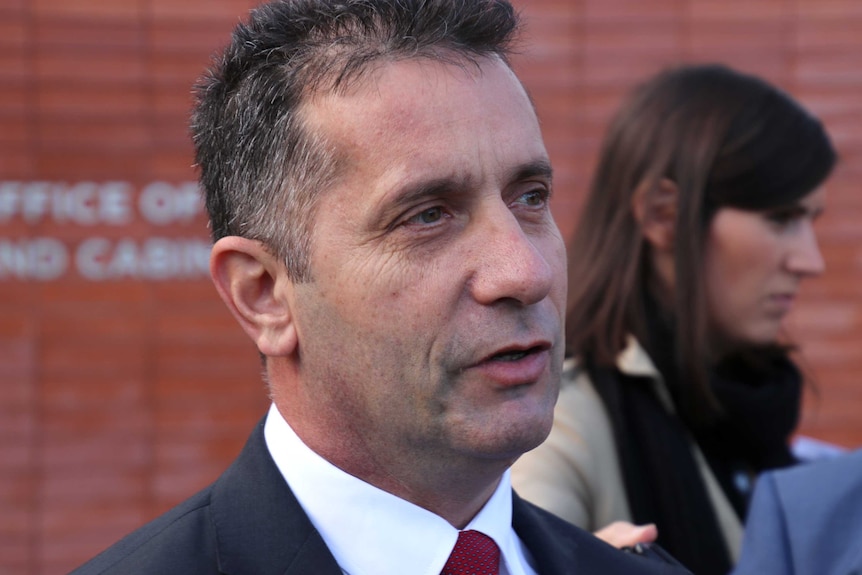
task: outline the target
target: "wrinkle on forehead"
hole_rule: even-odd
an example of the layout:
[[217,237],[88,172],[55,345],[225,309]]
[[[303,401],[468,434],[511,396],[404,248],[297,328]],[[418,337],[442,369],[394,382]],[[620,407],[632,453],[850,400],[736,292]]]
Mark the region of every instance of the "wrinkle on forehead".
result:
[[427,59],[414,59],[391,62],[375,70],[345,94],[323,93],[307,104],[305,115],[309,129],[321,133],[334,149],[339,165],[339,177],[333,188],[349,182],[362,182],[361,203],[354,195],[349,208],[354,216],[372,223],[382,211],[391,211],[393,204],[404,204],[398,197],[411,194],[426,195],[427,188],[442,187],[457,191],[504,188],[525,167],[548,162],[534,109],[523,87],[506,63],[497,58],[483,58],[480,66],[458,66]]
[[[315,115],[321,122],[320,128],[330,133],[330,138],[344,146],[349,156],[352,149],[367,152],[365,144],[370,137],[391,142],[393,147],[379,147],[377,160],[385,164],[387,160],[421,154],[424,161],[427,155],[447,152],[433,146],[440,139],[432,137],[465,123],[479,129],[493,131],[515,113],[525,114],[534,123],[537,134],[539,130],[532,103],[509,67],[499,59],[486,59],[482,67],[459,67],[430,60],[411,60],[392,63],[380,69],[359,88],[346,95],[330,94],[317,98],[314,103]],[[448,96],[437,101],[424,101],[420,110],[415,101],[415,85],[426,85],[428,91]],[[491,93],[479,95],[471,84],[484,80],[491,86],[500,87],[507,82],[517,86],[517,90],[495,90]],[[357,121],[339,122],[339,118],[356,109],[357,100],[367,113]],[[459,106],[452,108],[451,100],[459,101]]]

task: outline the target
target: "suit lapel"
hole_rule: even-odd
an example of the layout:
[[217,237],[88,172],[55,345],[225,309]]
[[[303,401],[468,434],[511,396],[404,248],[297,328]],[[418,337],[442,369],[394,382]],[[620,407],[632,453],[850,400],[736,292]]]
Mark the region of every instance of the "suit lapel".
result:
[[[342,575],[342,571],[279,472],[266,447],[262,422],[256,427],[240,455],[212,487],[210,508],[217,541],[219,571],[227,575]],[[541,575],[563,575],[601,572],[605,575],[636,572],[649,573],[680,573],[660,563],[633,557],[614,549],[581,530],[521,499],[513,492],[513,528],[529,550]]]
[[536,565],[536,571],[542,575],[560,575],[574,573],[579,543],[554,527],[538,509],[522,500],[517,494],[513,492],[513,527],[518,536],[528,549]]
[[230,575],[250,574],[261,575],[279,575],[315,573],[321,575],[343,575],[341,570],[319,534],[301,507],[272,460],[266,447],[262,421],[255,429],[240,455],[213,487],[211,509],[218,542],[218,559],[220,572]]

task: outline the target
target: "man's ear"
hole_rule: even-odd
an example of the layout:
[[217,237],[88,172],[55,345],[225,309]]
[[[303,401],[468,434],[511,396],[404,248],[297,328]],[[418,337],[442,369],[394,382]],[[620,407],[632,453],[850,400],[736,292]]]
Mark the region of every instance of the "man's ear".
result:
[[678,202],[678,186],[670,180],[663,178],[655,185],[641,185],[635,192],[632,198],[632,208],[634,216],[640,225],[644,237],[651,244],[655,250],[662,252],[672,252],[674,247],[676,221]]
[[289,304],[289,292],[294,286],[287,276],[285,266],[258,241],[235,236],[220,238],[213,246],[210,259],[210,272],[216,288],[222,299],[243,328],[256,344],[260,352],[266,356],[285,356],[295,352],[297,345],[296,328]]

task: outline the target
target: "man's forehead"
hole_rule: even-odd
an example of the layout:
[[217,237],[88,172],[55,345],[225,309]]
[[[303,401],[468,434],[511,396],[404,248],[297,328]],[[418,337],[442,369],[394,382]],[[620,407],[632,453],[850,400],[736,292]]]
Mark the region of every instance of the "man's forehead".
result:
[[[437,59],[419,56],[401,59],[378,60],[367,64],[361,73],[354,74],[351,80],[336,89],[319,90],[306,94],[304,107],[314,109],[347,105],[357,100],[363,102],[365,107],[381,106],[385,105],[394,110],[409,111],[413,106],[412,100],[401,97],[407,95],[415,95],[414,89],[418,83],[427,91],[443,85],[453,89],[458,86],[480,83],[489,75],[504,79],[519,87],[529,102],[526,91],[509,66],[498,56],[485,56],[472,59],[457,56],[450,59]],[[494,93],[484,94],[484,100],[491,104],[497,99]]]
[[524,171],[545,172],[542,177],[550,177],[550,170],[536,115],[523,87],[506,64],[498,58],[485,58],[479,68],[474,64],[461,65],[421,59],[387,63],[348,93],[321,94],[309,101],[304,111],[307,130],[324,138],[337,162],[337,181],[363,179],[375,185],[362,197],[374,196],[372,203],[393,200],[392,195],[427,196],[429,190],[475,189],[490,178],[497,182],[517,178],[516,174]]
[[516,118],[538,133],[538,123],[532,103],[522,85],[508,66],[498,58],[485,58],[477,65],[459,65],[419,58],[382,64],[347,93],[330,92],[314,95],[302,106],[306,128],[327,137],[332,145],[351,145],[363,150],[370,140],[384,139],[405,141],[410,138],[431,137],[441,130],[449,130],[459,123],[501,122],[505,118]]
[[498,66],[512,70],[506,60],[496,54],[478,55],[468,54],[445,48],[399,56],[395,55],[368,59],[354,66],[348,65],[336,74],[334,70],[328,76],[331,81],[318,84],[314,94],[318,96],[349,96],[373,87],[381,76],[415,68],[430,74],[437,70],[446,70],[452,74],[459,72],[465,77],[476,76],[485,68]]

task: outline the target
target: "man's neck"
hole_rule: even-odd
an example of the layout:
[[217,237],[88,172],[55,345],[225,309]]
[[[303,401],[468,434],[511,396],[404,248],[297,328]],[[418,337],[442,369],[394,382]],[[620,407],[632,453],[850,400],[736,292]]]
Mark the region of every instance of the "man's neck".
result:
[[453,526],[460,529],[467,525],[483,507],[495,491],[503,474],[512,462],[464,457],[456,459],[449,453],[435,455],[427,451],[419,462],[407,454],[400,458],[383,459],[382,454],[369,449],[356,434],[335,435],[332,430],[337,426],[324,425],[328,432],[316,433],[317,426],[304,424],[304,420],[291,413],[289,407],[281,405],[276,401],[278,411],[304,444],[318,455],[343,471],[380,489],[425,509],[445,519]]

